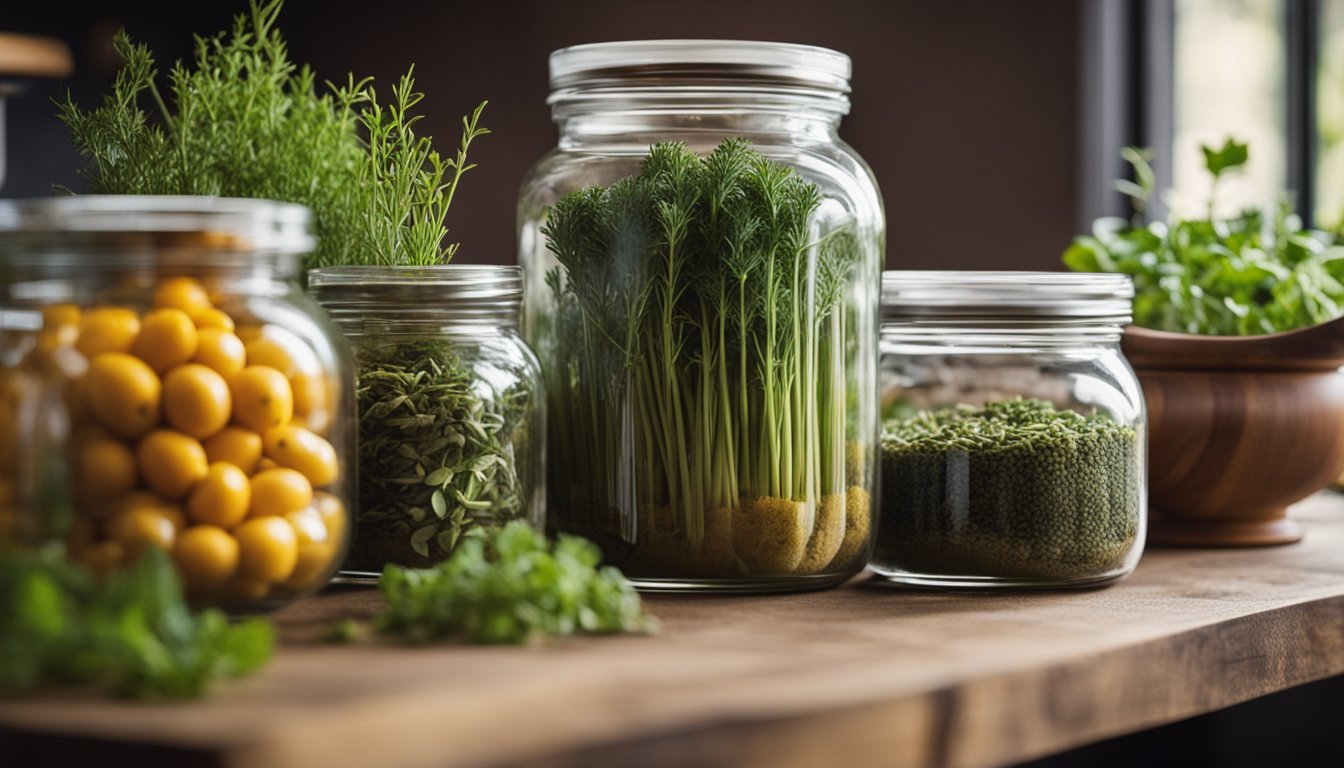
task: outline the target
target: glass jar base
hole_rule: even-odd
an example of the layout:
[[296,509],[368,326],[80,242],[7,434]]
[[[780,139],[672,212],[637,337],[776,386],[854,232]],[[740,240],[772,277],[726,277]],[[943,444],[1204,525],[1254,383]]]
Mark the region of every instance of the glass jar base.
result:
[[1064,589],[1089,589],[1109,586],[1127,575],[1129,571],[1113,571],[1098,575],[1068,578],[1056,578],[913,573],[870,565],[870,570],[882,580],[895,586],[930,589],[975,590],[1041,590]]
[[721,578],[653,578],[629,577],[629,581],[638,590],[645,593],[679,594],[702,593],[731,594],[759,594],[801,592],[827,589],[844,583],[853,577],[853,573],[838,573],[801,576],[764,576]]

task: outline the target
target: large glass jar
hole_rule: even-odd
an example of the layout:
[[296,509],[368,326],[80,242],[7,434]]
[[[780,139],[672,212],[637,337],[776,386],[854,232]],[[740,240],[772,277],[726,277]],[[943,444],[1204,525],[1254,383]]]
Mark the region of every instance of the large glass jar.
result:
[[302,255],[312,247],[307,208],[265,201],[198,197],[81,196],[0,203],[0,520],[0,539],[40,545],[62,540],[66,555],[97,570],[114,569],[154,546],[170,552],[192,601],[245,610],[275,606],[325,585],[345,555],[352,487],[353,418],[348,351],[323,313],[294,282]]
[[522,184],[519,213],[519,256],[526,275],[526,332],[543,363],[553,419],[549,444],[549,525],[590,538],[642,589],[764,591],[820,588],[841,582],[862,569],[870,551],[876,498],[878,283],[883,258],[884,218],[876,182],[864,162],[836,134],[848,108],[849,57],[817,47],[756,42],[673,40],[592,44],[558,50],[550,56],[551,104],[560,135],[557,147],[537,162]]
[[891,581],[917,585],[968,587],[1052,587],[1100,585],[1131,573],[1142,553],[1146,522],[1146,418],[1142,390],[1118,343],[1131,314],[1132,284],[1125,275],[998,272],[897,272],[883,274],[881,365],[883,425],[881,448],[882,503],[873,568]]
[[523,281],[519,267],[438,265],[395,267],[330,267],[309,271],[309,287],[354,347],[359,426],[359,473],[355,536],[342,574],[353,579],[375,579],[387,563],[425,568],[448,557],[465,534],[520,519],[542,528],[546,505],[544,477],[545,404],[539,364],[517,331]]

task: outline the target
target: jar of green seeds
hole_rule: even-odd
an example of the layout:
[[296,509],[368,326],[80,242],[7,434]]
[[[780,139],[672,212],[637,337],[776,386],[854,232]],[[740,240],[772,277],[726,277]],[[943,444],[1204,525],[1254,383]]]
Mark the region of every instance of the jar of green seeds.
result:
[[884,273],[882,291],[881,369],[880,513],[873,569],[890,581],[915,586],[1045,588],[1101,585],[1131,573],[1142,553],[1146,525],[1146,412],[1140,383],[1120,351],[1121,331],[1131,318],[1132,283],[1125,275],[1064,273],[891,271]]

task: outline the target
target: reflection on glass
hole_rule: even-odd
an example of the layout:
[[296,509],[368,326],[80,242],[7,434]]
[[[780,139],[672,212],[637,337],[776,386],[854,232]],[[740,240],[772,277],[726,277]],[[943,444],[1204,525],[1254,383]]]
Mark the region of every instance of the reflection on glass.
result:
[[1221,144],[1228,135],[1251,144],[1251,161],[1244,171],[1219,183],[1216,213],[1230,215],[1247,206],[1263,206],[1276,200],[1287,186],[1286,107],[1286,33],[1285,4],[1279,0],[1176,0],[1174,38],[1174,134],[1172,151],[1173,193],[1168,203],[1177,213],[1204,214],[1210,183],[1199,144]]

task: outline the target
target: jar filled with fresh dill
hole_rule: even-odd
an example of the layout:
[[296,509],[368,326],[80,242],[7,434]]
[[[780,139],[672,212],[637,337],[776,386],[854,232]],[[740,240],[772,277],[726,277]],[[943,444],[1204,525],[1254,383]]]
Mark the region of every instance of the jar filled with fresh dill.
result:
[[309,288],[353,346],[356,372],[355,397],[358,409],[358,499],[353,542],[342,573],[351,578],[376,577],[388,563],[424,568],[448,557],[465,535],[520,519],[541,528],[545,510],[543,466],[545,404],[538,362],[517,331],[523,279],[517,266],[420,265],[323,267],[309,272]]
[[881,358],[882,424],[880,459],[882,503],[873,568],[892,582],[924,586],[1031,588],[1099,585],[1131,573],[1142,552],[1146,522],[1146,417],[1142,389],[1118,346],[1122,329],[1130,320],[1133,288],[1125,275],[1003,272],[886,272],[883,277]]
[[548,521],[552,529],[587,536],[642,589],[768,591],[819,588],[839,583],[862,569],[870,553],[876,500],[878,283],[883,257],[884,219],[878,188],[867,166],[836,134],[848,107],[850,60],[839,52],[808,46],[721,40],[664,40],[583,45],[555,51],[550,59],[553,116],[560,130],[559,146],[536,163],[522,186],[519,211],[520,260],[526,274],[526,333],[542,361],[550,403]]

